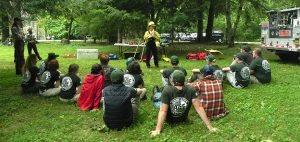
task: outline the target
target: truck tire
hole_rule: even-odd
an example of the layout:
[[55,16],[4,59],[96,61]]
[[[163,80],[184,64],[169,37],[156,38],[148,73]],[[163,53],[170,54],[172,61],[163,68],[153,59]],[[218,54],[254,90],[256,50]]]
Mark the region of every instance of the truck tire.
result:
[[277,54],[282,61],[298,61],[299,55],[299,53],[295,52],[284,52],[280,53],[277,53]]

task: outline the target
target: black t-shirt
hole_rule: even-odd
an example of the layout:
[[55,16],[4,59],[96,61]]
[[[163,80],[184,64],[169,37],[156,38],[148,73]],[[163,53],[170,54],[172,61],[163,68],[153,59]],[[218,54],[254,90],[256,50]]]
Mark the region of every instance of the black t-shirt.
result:
[[111,80],[110,79],[111,72],[115,69],[114,68],[108,65],[101,65],[104,71],[105,76],[105,80],[104,87],[106,87],[112,84]]
[[41,75],[47,70],[47,66],[49,61],[47,58],[46,60],[42,61],[39,67],[39,74]]
[[31,67],[23,74],[22,82],[22,85],[20,85],[24,88],[26,88],[34,86],[36,82],[36,79],[39,73],[39,69],[35,66]]
[[183,72],[186,77],[187,73],[185,69],[180,67],[172,67],[172,68],[164,70],[163,69],[163,73],[162,74],[164,78],[168,78],[168,85],[171,85],[170,79],[171,75],[175,70],[179,70]]
[[60,73],[57,71],[48,71],[48,70],[44,72],[41,77],[41,81],[40,90],[42,91],[52,88],[56,87],[55,86],[55,84],[54,83],[59,80]]
[[250,70],[247,64],[248,63],[242,62],[238,63],[237,63],[231,66],[230,67],[231,71],[235,73],[235,76],[237,83],[236,85],[239,85],[243,87],[247,87],[249,85],[250,81]]
[[170,107],[168,107],[167,118],[166,120],[171,123],[181,122],[186,121],[192,102],[193,101],[191,100],[196,98],[196,93],[194,89],[190,86],[184,86],[182,90],[178,90],[176,87],[172,86],[167,86],[163,89],[162,96],[162,103],[166,104]]
[[258,82],[265,83],[269,83],[271,80],[271,70],[269,62],[260,57],[259,57],[255,59],[254,59],[250,65],[250,69],[254,71],[254,76],[260,81]]
[[[216,78],[222,80],[224,75],[222,69],[217,65],[213,65],[209,66],[211,67],[213,73]],[[203,74],[204,74],[205,71],[204,70],[206,66],[207,66],[209,65],[205,65],[201,70],[200,68],[200,73]]]
[[141,74],[128,74],[128,73],[124,75],[124,85],[129,87],[138,88],[140,84],[141,85],[144,86],[144,82],[143,77]]
[[61,98],[66,99],[72,99],[76,93],[76,87],[80,86],[81,85],[81,81],[79,77],[75,74],[68,74],[64,76],[61,80],[61,90],[60,94],[59,94]]
[[123,85],[124,84],[113,84],[109,86],[104,88],[103,91],[104,103],[104,107],[105,109],[103,118],[106,125],[110,128],[114,129],[118,129],[129,126],[133,121],[133,112],[132,108],[131,99],[132,98],[136,97],[137,93],[132,87],[128,87]]

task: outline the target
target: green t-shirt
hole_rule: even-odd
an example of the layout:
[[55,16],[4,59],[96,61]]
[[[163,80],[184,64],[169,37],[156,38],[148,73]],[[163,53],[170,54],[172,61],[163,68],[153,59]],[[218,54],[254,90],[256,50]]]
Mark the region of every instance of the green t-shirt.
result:
[[236,85],[239,85],[243,87],[247,87],[250,83],[250,70],[247,64],[248,63],[242,62],[238,63],[237,63],[231,66],[230,67],[231,71],[235,73],[235,76],[237,83]]
[[172,67],[172,68],[164,70],[163,71],[163,76],[164,78],[168,78],[168,85],[171,85],[170,79],[171,75],[175,70],[179,70],[183,72],[186,77],[187,73],[185,69],[180,67]]
[[250,70],[253,70],[254,72],[254,76],[260,81],[258,82],[265,83],[269,83],[271,80],[271,70],[270,65],[268,61],[263,59],[262,57],[257,57],[259,58],[256,58],[251,62],[250,66]]
[[194,89],[190,86],[184,86],[182,90],[178,90],[176,87],[172,86],[167,86],[163,89],[162,96],[162,103],[166,104],[170,107],[168,107],[167,118],[167,122],[172,123],[181,122],[186,121],[192,102],[193,101],[191,100],[196,98],[196,93]]

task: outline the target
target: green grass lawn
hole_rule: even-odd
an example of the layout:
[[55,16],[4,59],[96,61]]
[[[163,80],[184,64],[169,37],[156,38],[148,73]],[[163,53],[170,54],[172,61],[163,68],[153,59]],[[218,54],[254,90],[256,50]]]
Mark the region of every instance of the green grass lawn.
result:
[[[148,90],[148,100],[142,102],[138,122],[131,127],[120,131],[100,132],[92,128],[98,125],[101,126],[104,124],[102,120],[103,111],[93,112],[84,112],[80,111],[76,104],[68,104],[60,102],[58,97],[46,98],[35,94],[23,95],[20,92],[20,87],[21,77],[15,75],[13,56],[13,47],[1,46],[0,47],[0,141],[103,141],[199,141],[259,141],[263,140],[282,141],[300,141],[300,87],[299,83],[300,79],[300,68],[299,64],[291,63],[283,63],[279,61],[278,57],[268,52],[264,52],[264,56],[268,59],[271,64],[272,74],[272,80],[271,84],[263,85],[252,85],[247,88],[240,90],[234,89],[227,83],[225,83],[225,102],[231,113],[223,119],[212,121],[212,125],[221,130],[216,133],[210,133],[196,113],[193,108],[189,114],[189,122],[177,125],[171,125],[165,124],[163,131],[158,137],[151,138],[148,133],[155,128],[158,111],[153,105],[150,99],[152,87],[155,85],[161,85],[161,78],[158,68],[146,69],[145,63],[140,63],[145,74],[144,78],[146,87]],[[205,65],[205,61],[189,61],[184,58],[186,54],[195,50],[214,49],[220,49],[224,54],[217,62],[222,67],[229,65],[231,63],[233,54],[239,52],[239,47],[229,49],[224,46],[218,45],[186,44],[180,44],[169,48],[168,55],[175,54],[180,56],[180,65],[188,70],[188,76],[190,76],[192,68],[199,68]],[[98,45],[78,43],[74,43],[70,45],[63,45],[59,43],[42,43],[37,46],[43,58],[46,58],[48,52],[54,52],[61,55],[75,53],[77,48],[97,48],[102,53],[118,53],[117,48],[106,45]],[[80,76],[83,81],[85,76],[89,72],[91,65],[100,61],[96,60],[79,60],[59,57],[60,69],[65,74],[69,64],[76,63],[80,65]],[[123,69],[125,68],[125,59],[109,62],[112,66]],[[170,66],[167,62],[160,61],[160,69]],[[24,54],[27,58],[27,47]]]

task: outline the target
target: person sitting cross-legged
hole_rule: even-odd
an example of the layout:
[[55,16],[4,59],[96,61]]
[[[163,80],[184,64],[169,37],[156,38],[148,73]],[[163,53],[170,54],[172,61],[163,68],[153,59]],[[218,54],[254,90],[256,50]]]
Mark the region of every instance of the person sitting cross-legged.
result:
[[76,64],[72,64],[69,66],[68,73],[63,78],[62,76],[61,83],[61,91],[59,95],[59,99],[64,102],[74,102],[78,100],[80,94],[81,88],[81,81],[79,77],[78,78],[79,66]]
[[109,86],[104,88],[103,93],[104,100],[103,103],[104,112],[103,119],[106,126],[111,129],[115,129],[120,130],[125,127],[129,127],[135,120],[138,112],[139,102],[139,97],[135,89],[131,87],[128,87],[123,84],[124,78],[124,72],[119,69],[115,69],[111,74],[110,78],[113,84]]
[[250,72],[251,76],[250,77],[251,83],[257,83],[262,84],[269,83],[271,80],[271,70],[269,62],[262,57],[262,53],[260,48],[255,48],[253,51],[253,56],[254,60],[251,62],[250,67]]
[[105,79],[105,83],[104,87],[106,87],[112,84],[110,79],[110,75],[111,73],[114,69],[113,67],[109,65],[109,56],[106,54],[100,54],[99,57],[101,65],[104,71]]
[[129,72],[124,75],[124,82],[126,86],[132,87],[136,89],[138,94],[140,97],[140,99],[144,99],[143,100],[147,98],[146,95],[147,91],[145,87],[144,86],[143,74],[139,63],[137,61],[133,61],[133,62],[129,64],[127,69],[128,71]]
[[187,73],[185,69],[178,66],[179,62],[179,58],[176,56],[171,56],[171,63],[172,67],[169,69],[164,69],[160,70],[160,72],[162,75],[163,86],[172,85],[171,83],[173,82],[170,81],[172,77],[172,73],[176,70],[179,70],[183,72],[186,77]]
[[206,65],[200,69],[194,69],[192,70],[193,74],[189,79],[188,82],[194,82],[196,80],[200,80],[204,78],[203,76],[204,72],[204,67],[205,69],[208,65],[209,66],[214,70],[212,70],[215,75],[217,78],[222,80],[224,75],[223,74],[222,70],[219,66],[214,63],[216,63],[216,59],[213,55],[209,54],[211,55],[207,55],[205,58],[207,62],[207,65]]
[[247,64],[247,63],[244,62],[244,55],[241,53],[237,53],[234,57],[234,64],[229,67],[226,67],[222,69],[226,74],[227,79],[232,86],[239,89],[247,87],[250,83],[250,70]]
[[39,88],[40,82],[39,83],[40,78],[38,74],[39,74],[39,70],[37,66],[36,67],[37,62],[37,58],[35,54],[32,54],[27,57],[23,70],[23,75],[21,87],[22,87],[22,92],[25,93],[37,93],[39,92]]
[[225,106],[224,97],[223,91],[222,80],[217,79],[213,73],[214,69],[210,66],[206,66],[203,70],[203,76],[205,77],[197,82],[191,84],[197,92],[199,94],[198,97],[200,100],[204,108],[208,118],[213,119],[217,119],[223,117],[229,113]]
[[48,69],[42,74],[41,78],[41,82],[39,90],[39,94],[43,96],[55,96],[59,94],[60,92],[60,74],[58,70],[59,68],[59,64],[57,60],[56,59],[52,59],[48,64]]
[[173,82],[174,86],[165,86],[162,93],[162,102],[158,116],[157,124],[155,130],[150,132],[150,135],[153,136],[159,135],[162,129],[165,120],[169,123],[177,123],[187,121],[188,114],[192,103],[196,111],[201,118],[204,122],[207,128],[211,131],[216,131],[217,129],[213,127],[212,126],[209,121],[206,114],[204,109],[201,104],[199,99],[197,98],[196,93],[193,87],[184,84],[185,82],[185,77],[184,73],[178,70],[176,70],[173,74]]
[[99,108],[102,95],[102,91],[104,87],[105,78],[104,73],[104,71],[101,65],[99,64],[94,64],[91,69],[91,73],[87,75],[86,76],[81,89],[80,95],[77,101],[77,103],[79,106],[81,110],[85,111],[90,110],[97,111]]

